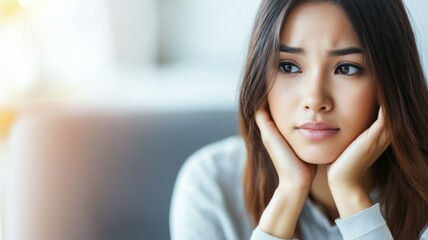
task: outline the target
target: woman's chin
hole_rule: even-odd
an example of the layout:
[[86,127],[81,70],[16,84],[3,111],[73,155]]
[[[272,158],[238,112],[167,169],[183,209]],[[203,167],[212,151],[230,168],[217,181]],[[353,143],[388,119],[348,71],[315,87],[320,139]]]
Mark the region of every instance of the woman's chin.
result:
[[301,158],[301,160],[307,163],[312,164],[318,165],[329,164],[335,161],[336,159],[317,158],[313,159],[315,158]]
[[305,150],[307,151],[298,152],[297,150],[296,154],[302,161],[306,162],[306,163],[319,165],[324,164],[328,164],[334,162],[339,156],[341,152],[325,151],[311,151]]

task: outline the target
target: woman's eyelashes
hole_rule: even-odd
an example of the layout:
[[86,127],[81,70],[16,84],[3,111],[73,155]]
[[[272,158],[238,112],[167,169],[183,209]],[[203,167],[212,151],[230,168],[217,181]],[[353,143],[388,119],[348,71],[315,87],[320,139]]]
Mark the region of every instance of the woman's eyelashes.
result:
[[299,73],[301,72],[300,68],[296,65],[292,63],[288,62],[281,62],[279,65],[280,70],[284,73],[288,74],[295,73]]
[[350,76],[355,75],[361,73],[363,69],[355,65],[351,64],[341,64],[336,68],[335,73],[336,74],[348,75]]
[[[349,76],[360,74],[363,70],[362,68],[353,64],[344,63],[337,66],[335,70],[334,69],[334,74],[348,75]],[[279,64],[279,70],[286,74],[302,73],[302,70],[295,64],[290,62],[284,61]]]

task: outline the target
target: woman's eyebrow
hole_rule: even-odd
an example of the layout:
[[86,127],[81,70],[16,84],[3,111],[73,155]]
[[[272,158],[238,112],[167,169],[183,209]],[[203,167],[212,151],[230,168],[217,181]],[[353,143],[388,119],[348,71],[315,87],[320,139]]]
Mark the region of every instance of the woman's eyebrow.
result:
[[280,45],[280,49],[279,47],[280,52],[292,53],[297,54],[305,54],[305,50],[302,48],[298,48],[285,45]]
[[[363,52],[361,48],[355,47],[346,47],[348,48],[337,49],[328,51],[328,55],[331,56],[341,56],[353,54],[362,54]],[[305,50],[303,48],[297,47],[293,47],[285,45],[280,45],[280,49],[279,47],[280,52],[290,53],[297,54],[305,54]]]
[[339,49],[328,51],[328,55],[331,56],[341,56],[353,54],[361,54],[363,53],[362,49],[355,47],[349,47],[347,48]]

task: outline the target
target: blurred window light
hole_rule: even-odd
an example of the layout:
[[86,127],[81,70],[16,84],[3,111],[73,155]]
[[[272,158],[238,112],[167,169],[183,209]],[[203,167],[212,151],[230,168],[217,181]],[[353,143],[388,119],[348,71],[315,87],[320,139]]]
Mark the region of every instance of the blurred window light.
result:
[[17,0],[3,0],[1,1],[0,2],[0,21],[5,19],[11,16],[20,11],[21,8]]
[[[0,68],[1,76],[8,85],[18,89],[29,89],[35,82],[34,76],[36,76],[39,68],[36,54],[30,43],[24,40],[26,35],[19,31],[14,31],[11,29],[7,30],[8,35],[4,35],[0,40],[0,51],[4,57],[0,57]],[[10,27],[16,26],[14,23]]]
[[25,8],[32,7],[35,5],[36,1],[37,0],[20,0],[18,1],[20,6]]
[[110,31],[110,18],[105,0],[0,0],[0,86],[0,106],[17,106],[21,101],[30,103],[46,97],[47,93],[51,94],[56,90],[71,89],[83,89],[88,82],[98,81],[96,74],[109,69],[111,58],[111,44],[113,37]]

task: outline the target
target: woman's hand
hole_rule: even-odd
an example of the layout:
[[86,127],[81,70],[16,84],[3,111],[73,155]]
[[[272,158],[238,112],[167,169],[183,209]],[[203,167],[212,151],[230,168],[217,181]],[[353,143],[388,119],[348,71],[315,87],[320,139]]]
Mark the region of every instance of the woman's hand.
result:
[[386,131],[384,115],[382,108],[379,108],[378,119],[365,131],[356,138],[335,161],[327,166],[327,174],[329,186],[341,217],[349,216],[369,207],[373,204],[368,194],[369,189],[364,186],[369,169],[390,144],[390,137]]
[[316,173],[317,168],[316,166],[305,162],[299,159],[279,131],[270,115],[267,111],[265,106],[256,112],[255,116],[256,122],[260,130],[262,140],[265,147],[269,154],[277,172],[279,179],[279,185],[282,186],[295,189],[308,190]]
[[296,155],[280,133],[272,119],[265,106],[255,113],[256,122],[260,130],[263,143],[276,169],[279,179],[279,185],[262,215],[259,224],[260,228],[265,232],[276,237],[287,239],[293,237],[298,218],[308,195],[312,181],[316,173],[317,167],[302,161]]

